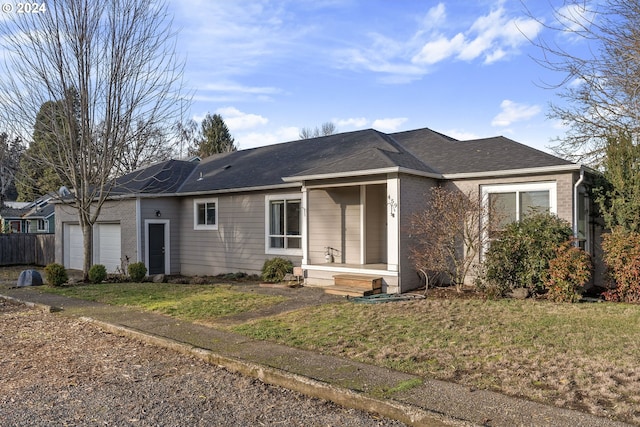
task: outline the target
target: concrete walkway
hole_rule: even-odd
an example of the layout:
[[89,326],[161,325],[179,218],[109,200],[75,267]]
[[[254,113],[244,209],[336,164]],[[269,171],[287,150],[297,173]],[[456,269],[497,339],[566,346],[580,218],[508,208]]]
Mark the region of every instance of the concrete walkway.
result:
[[264,382],[281,386],[315,397],[332,401],[344,406],[369,411],[416,426],[580,426],[625,426],[625,424],[575,411],[557,408],[484,390],[475,390],[456,384],[427,379],[337,357],[322,355],[267,342],[253,340],[240,335],[155,314],[124,307],[113,306],[49,294],[36,288],[0,289],[0,298],[11,299],[64,315],[77,317],[96,324],[113,333],[129,336],[194,356],[232,371],[258,378]]

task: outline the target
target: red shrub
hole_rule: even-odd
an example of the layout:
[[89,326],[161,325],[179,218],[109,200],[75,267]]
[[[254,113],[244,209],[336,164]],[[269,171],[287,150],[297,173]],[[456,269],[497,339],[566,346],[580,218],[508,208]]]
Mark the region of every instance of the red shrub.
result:
[[609,277],[611,281],[611,289],[603,294],[606,299],[612,301],[629,302],[636,303],[640,302],[640,233],[626,230],[621,227],[617,227],[610,233],[603,236],[603,240],[604,260],[607,266]]

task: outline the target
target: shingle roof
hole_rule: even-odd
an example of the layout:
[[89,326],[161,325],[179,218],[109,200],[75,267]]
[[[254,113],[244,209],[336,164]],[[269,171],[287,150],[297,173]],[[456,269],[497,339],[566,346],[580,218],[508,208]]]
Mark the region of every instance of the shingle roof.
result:
[[[408,150],[441,174],[467,173],[493,171],[502,171],[553,166],[567,166],[573,163],[501,136],[497,137],[466,141],[459,141],[438,134],[434,135],[426,129],[391,134],[396,140]],[[440,135],[440,139],[435,135]]]
[[135,171],[117,178],[111,191],[111,195],[140,194],[154,194],[173,193],[177,191],[184,181],[193,171],[197,167],[197,162],[192,162],[172,159],[172,160],[163,161]]
[[178,192],[184,193],[265,186],[271,186],[285,184],[282,178],[343,172],[343,173],[392,167],[404,167],[425,171],[432,171],[429,167],[409,153],[391,137],[378,131],[370,129],[249,149],[210,157],[203,160]]
[[278,186],[309,177],[374,173],[391,169],[413,171],[440,177],[450,174],[474,173],[574,165],[567,161],[503,137],[498,137],[468,141],[460,141],[426,128],[417,130],[387,134],[370,129],[278,144],[210,156],[198,163],[174,160],[165,161],[126,175],[117,179],[113,194],[184,194]]

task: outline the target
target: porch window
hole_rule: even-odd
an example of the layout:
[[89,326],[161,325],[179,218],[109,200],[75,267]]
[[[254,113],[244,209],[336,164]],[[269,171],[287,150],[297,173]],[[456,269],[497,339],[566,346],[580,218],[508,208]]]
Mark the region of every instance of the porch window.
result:
[[542,182],[540,183],[531,183],[485,186],[482,187],[482,192],[485,199],[493,208],[493,214],[496,215],[494,227],[490,232],[490,238],[494,238],[510,223],[520,220],[529,214],[536,212],[544,212],[557,213],[556,204],[556,182]]
[[211,199],[198,199],[194,200],[194,229],[197,230],[218,230],[218,219],[217,198],[213,198]]
[[299,195],[286,197],[280,196],[267,196],[267,245],[266,249],[268,253],[279,253],[296,255],[301,253],[302,246],[301,225],[301,199]]

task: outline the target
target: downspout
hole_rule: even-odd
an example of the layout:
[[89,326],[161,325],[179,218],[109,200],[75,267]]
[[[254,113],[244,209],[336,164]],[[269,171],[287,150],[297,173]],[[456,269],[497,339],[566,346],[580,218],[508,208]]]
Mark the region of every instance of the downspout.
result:
[[574,238],[576,239],[575,243],[576,247],[578,244],[577,237],[578,239],[578,221],[579,211],[578,204],[579,186],[583,183],[584,179],[584,169],[582,166],[580,169],[580,177],[574,185],[573,202],[573,230]]

